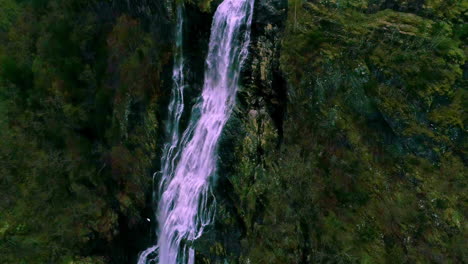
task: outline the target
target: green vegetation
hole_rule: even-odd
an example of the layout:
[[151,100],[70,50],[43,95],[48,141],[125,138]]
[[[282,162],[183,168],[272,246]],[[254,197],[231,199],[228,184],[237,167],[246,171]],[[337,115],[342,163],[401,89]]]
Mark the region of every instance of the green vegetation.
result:
[[[264,31],[254,27],[260,49],[252,64],[261,79],[242,87],[234,116],[227,126],[220,150],[222,175],[220,182],[216,227],[197,243],[197,263],[251,263],[468,263],[467,241],[467,149],[466,128],[468,53],[467,0],[289,0],[284,32],[280,32],[266,21]],[[172,41],[168,32],[171,17],[169,5],[178,1],[154,1],[153,6],[129,9],[126,1],[75,0],[0,0],[0,263],[11,264],[81,264],[134,263],[136,254],[146,246],[150,229],[145,219],[150,214],[151,175],[158,167],[162,121],[171,84]],[[220,0],[187,0],[187,23],[210,22],[207,18]],[[207,34],[195,31],[208,25],[185,27],[192,38],[187,39],[188,62],[203,66],[202,52],[197,56],[193,51]],[[274,89],[277,75],[284,77],[287,98],[276,98]],[[279,0],[257,0],[273,10]],[[279,43],[281,57],[272,56],[271,47]],[[192,81],[201,82],[202,76],[186,75]],[[284,116],[274,107],[286,106]],[[275,62],[280,73],[272,74]]]
[[[392,9],[385,8],[384,1],[312,1],[290,0],[286,30],[282,38],[282,56],[280,62],[288,84],[288,107],[284,125],[284,138],[280,147],[270,144],[274,128],[266,126],[250,128],[247,118],[245,140],[237,146],[238,165],[231,179],[238,202],[236,209],[246,229],[241,260],[253,263],[463,263],[467,261],[466,240],[467,233],[466,121],[466,58],[467,54],[466,1],[428,1],[423,5],[411,7],[411,1],[393,1]],[[268,119],[260,118],[264,124],[272,124]],[[259,147],[266,153],[258,158]],[[261,138],[252,141],[252,134]]]
[[162,92],[161,88],[163,67],[171,63],[170,46],[155,41],[143,28],[138,19],[122,14],[108,21],[95,11],[96,5],[93,1],[24,1],[2,0],[0,6],[0,175],[0,263],[107,263],[119,259],[123,262],[143,246],[124,244],[143,237],[139,232],[132,239],[121,233],[125,230],[137,230],[145,226],[141,212],[146,206],[146,195],[150,189],[151,174],[155,169],[154,165],[159,125],[158,109]]

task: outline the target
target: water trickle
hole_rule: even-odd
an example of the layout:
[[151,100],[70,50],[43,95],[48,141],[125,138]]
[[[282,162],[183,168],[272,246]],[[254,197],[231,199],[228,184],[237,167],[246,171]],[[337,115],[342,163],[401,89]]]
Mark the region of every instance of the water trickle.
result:
[[139,264],[149,263],[170,264],[185,263],[194,264],[195,252],[190,246],[190,242],[200,237],[204,229],[212,220],[214,207],[214,203],[210,201],[210,178],[216,173],[216,147],[223,128],[231,114],[235,101],[241,66],[247,54],[250,40],[250,27],[254,0],[224,0],[218,7],[215,13],[212,25],[202,93],[199,103],[195,104],[192,110],[192,118],[181,138],[179,138],[179,123],[184,105],[183,99],[184,81],[184,63],[182,54],[182,8],[178,7],[178,18],[176,52],[173,76],[174,82],[174,87],[170,104],[167,131],[169,138],[164,148],[162,160],[162,177],[159,189],[158,206],[156,215],[159,226],[157,234],[158,240],[156,245],[147,249],[140,254]]

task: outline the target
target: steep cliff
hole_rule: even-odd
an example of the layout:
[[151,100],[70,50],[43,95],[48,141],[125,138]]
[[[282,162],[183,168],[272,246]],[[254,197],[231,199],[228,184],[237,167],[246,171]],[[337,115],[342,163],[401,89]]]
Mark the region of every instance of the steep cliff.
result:
[[[228,179],[233,214],[225,222],[239,221],[241,227],[240,263],[368,263],[463,262],[467,252],[458,246],[467,232],[462,223],[466,184],[465,125],[462,102],[466,96],[466,46],[465,15],[461,2],[430,1],[426,5],[396,1],[289,1],[285,33],[268,37],[268,32],[275,32],[276,19],[269,10],[272,4],[267,1],[258,1],[268,15],[265,30],[257,36],[252,48],[252,59],[245,83],[246,87],[240,95],[241,105],[237,121],[233,121],[229,141],[242,139],[233,145],[234,155],[228,161],[231,170]],[[286,88],[287,98],[279,96]],[[277,69],[278,53],[281,57]]]
[[[467,263],[466,237],[467,199],[466,162],[466,90],[468,85],[466,0],[256,0],[248,59],[243,67],[236,108],[223,133],[218,152],[220,160],[216,179],[213,183],[216,202],[216,220],[194,244],[198,263]],[[175,6],[183,1],[0,0],[0,198],[0,263],[62,263],[66,264],[135,263],[138,252],[154,241],[154,219],[151,175],[158,170],[167,105],[171,87]],[[187,70],[186,108],[190,109],[201,92],[212,16],[221,0],[186,0],[185,5],[184,44]],[[182,118],[182,130],[189,118],[189,110]]]

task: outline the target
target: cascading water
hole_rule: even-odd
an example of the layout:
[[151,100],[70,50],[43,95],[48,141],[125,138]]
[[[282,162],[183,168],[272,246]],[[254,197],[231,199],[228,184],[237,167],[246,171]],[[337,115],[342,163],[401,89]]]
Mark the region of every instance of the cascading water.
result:
[[[216,152],[217,142],[234,106],[241,66],[247,54],[250,37],[250,29],[254,0],[225,0],[218,6],[213,19],[204,79],[204,85],[200,101],[192,109],[192,119],[180,140],[178,134],[179,119],[183,109],[182,93],[183,89],[182,22],[181,8],[178,9],[178,42],[179,55],[175,56],[174,77],[175,87],[169,108],[169,122],[174,122],[168,125],[169,143],[165,146],[162,161],[162,176],[157,214],[157,219],[159,224],[157,245],[149,248],[140,254],[139,264],[147,263],[152,260],[160,264],[194,263],[195,253],[188,243],[200,237],[206,225],[211,222],[213,213],[213,203],[208,202],[210,195],[210,178],[215,174],[217,161]],[[154,253],[155,259],[147,258]],[[176,160],[178,165],[174,166]]]
[[[175,38],[175,50],[173,72],[172,78],[173,80],[173,87],[168,108],[168,116],[166,126],[167,141],[164,145],[161,162],[162,166],[160,174],[162,176],[159,188],[159,192],[164,191],[165,183],[172,178],[177,156],[177,148],[179,144],[179,124],[184,108],[184,89],[186,86],[184,75],[185,68],[183,52],[183,7],[179,6],[177,9],[177,22]],[[140,253],[138,264],[145,264],[151,255],[157,254],[158,250],[158,245],[155,245]],[[153,189],[153,200],[158,200],[158,189]],[[153,176],[153,182],[155,182],[155,177],[159,175],[156,172]]]

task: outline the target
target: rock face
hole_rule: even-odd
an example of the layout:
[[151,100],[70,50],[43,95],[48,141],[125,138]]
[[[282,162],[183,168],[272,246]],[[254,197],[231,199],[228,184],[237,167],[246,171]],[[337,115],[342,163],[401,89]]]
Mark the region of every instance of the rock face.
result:
[[249,109],[253,106],[264,108],[269,114],[281,138],[282,132],[282,121],[285,110],[286,101],[286,84],[279,68],[280,49],[281,41],[280,43],[281,34],[284,29],[287,15],[287,0],[260,0],[255,2],[255,10],[252,27],[252,42],[250,52],[250,59],[246,64],[245,74],[246,76],[245,83],[246,87],[245,93],[240,95],[241,99],[244,94]]
[[[235,110],[230,120],[224,129],[219,148],[220,161],[218,167],[218,176],[215,189],[215,195],[217,200],[216,221],[212,231],[206,233],[195,245],[199,254],[196,259],[208,263],[223,263],[226,259],[229,263],[246,262],[245,256],[249,248],[244,242],[246,235],[253,229],[252,225],[256,216],[252,215],[245,215],[246,207],[255,207],[256,205],[239,204],[239,198],[249,194],[247,190],[257,175],[257,171],[262,171],[263,153],[276,148],[282,137],[282,125],[286,104],[286,85],[279,67],[281,33],[284,29],[287,13],[287,0],[257,0],[255,3],[249,57],[246,61],[243,70],[243,75],[238,94],[238,102]],[[237,175],[249,175],[247,180]],[[263,211],[260,205],[257,212]]]
[[120,0],[112,2],[110,9],[108,9],[108,4],[99,3],[98,6],[102,7],[106,7],[107,12],[101,8],[99,11],[100,14],[107,14],[110,16],[120,13],[124,13],[136,18],[142,23],[147,31],[153,34],[153,35],[158,41],[168,45],[172,45],[174,32],[173,30],[174,22],[176,18],[175,11],[175,7],[173,1],[167,0],[156,1],[140,0]]

